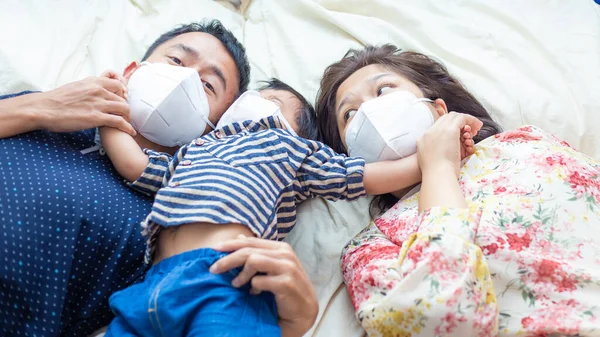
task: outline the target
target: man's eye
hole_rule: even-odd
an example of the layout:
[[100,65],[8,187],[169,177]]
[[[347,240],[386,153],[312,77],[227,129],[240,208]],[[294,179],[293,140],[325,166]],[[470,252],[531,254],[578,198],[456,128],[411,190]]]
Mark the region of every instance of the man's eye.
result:
[[352,109],[345,112],[344,116],[344,120],[347,121],[348,121],[356,114],[357,110]]
[[377,91],[377,95],[378,97],[384,94],[388,91],[393,88],[393,85],[389,84],[384,84],[380,86]]
[[182,65],[182,61],[176,57],[169,57],[171,61],[178,65]]
[[206,82],[204,82],[204,84],[208,90],[213,91],[211,92],[216,93],[214,88],[210,83]]

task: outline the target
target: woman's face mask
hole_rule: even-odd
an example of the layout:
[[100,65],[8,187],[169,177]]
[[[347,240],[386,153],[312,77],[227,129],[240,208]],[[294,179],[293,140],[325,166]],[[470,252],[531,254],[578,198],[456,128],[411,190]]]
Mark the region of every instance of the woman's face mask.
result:
[[362,103],[360,107],[346,128],[345,139],[349,156],[362,156],[367,163],[380,161],[401,159],[416,153],[416,142],[434,122],[433,115],[424,102],[433,102],[429,99],[419,98],[409,91],[396,91]]
[[202,81],[195,69],[160,63],[153,63],[143,62],[141,66],[132,74],[128,82],[128,102],[130,106],[131,125],[145,138],[157,144],[168,147],[181,146],[186,144],[203,134],[207,125],[214,126],[209,120],[210,109]]

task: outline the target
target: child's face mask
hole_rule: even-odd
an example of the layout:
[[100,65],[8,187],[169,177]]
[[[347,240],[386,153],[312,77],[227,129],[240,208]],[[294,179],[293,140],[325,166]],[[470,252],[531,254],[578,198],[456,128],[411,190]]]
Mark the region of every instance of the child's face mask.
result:
[[131,124],[145,138],[157,144],[168,147],[181,146],[190,142],[204,133],[207,124],[214,128],[213,124],[208,119],[210,110],[202,82],[198,74],[194,69],[166,64],[142,62],[141,66],[133,73],[128,82],[128,102],[130,106]]
[[287,129],[292,135],[297,136],[296,132],[292,128],[281,112],[279,107],[273,102],[262,97],[258,91],[250,90],[242,94],[230,107],[223,115],[217,124],[217,129],[235,122],[242,122],[248,120],[256,121],[271,116],[278,116]]
[[433,102],[425,98],[418,98],[409,91],[398,91],[381,96],[363,103],[350,122],[346,130],[345,137],[349,155],[363,157],[367,163],[400,159],[416,153],[416,142],[434,122],[432,113],[423,102]]

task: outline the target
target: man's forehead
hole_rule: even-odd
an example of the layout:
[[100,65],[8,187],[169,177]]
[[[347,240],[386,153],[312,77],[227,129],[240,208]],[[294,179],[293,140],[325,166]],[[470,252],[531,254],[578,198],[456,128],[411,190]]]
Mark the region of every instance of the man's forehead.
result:
[[220,53],[224,56],[229,57],[227,50],[217,38],[210,34],[202,32],[192,32],[181,34],[165,42],[158,48],[163,50],[174,49],[181,45],[196,51],[200,56],[204,56],[208,55],[213,56],[221,56]]

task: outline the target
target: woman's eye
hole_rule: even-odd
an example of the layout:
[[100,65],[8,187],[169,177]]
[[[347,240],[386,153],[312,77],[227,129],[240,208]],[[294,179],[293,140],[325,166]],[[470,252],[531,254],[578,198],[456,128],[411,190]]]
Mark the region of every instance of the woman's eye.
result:
[[178,65],[182,65],[182,61],[176,57],[169,57],[171,61]]
[[215,93],[215,89],[214,88],[210,83],[206,82],[204,82],[204,84],[208,90],[209,90],[214,93]]
[[377,96],[380,96],[384,94],[391,89],[392,89],[392,85],[388,84],[385,84],[379,87],[377,92]]
[[356,114],[357,110],[347,110],[349,111],[345,112],[344,116],[344,120],[347,121],[348,121]]

